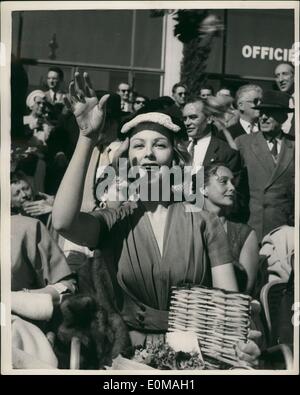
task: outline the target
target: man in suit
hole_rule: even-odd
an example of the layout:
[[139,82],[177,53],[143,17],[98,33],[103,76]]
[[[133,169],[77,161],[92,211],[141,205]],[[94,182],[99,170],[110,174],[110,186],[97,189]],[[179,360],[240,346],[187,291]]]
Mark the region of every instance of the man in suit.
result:
[[286,121],[288,112],[291,111],[288,106],[285,95],[280,92],[270,91],[265,93],[261,104],[255,106],[254,109],[259,110],[260,114],[259,122],[260,126],[260,132],[248,135],[242,135],[236,139],[237,146],[240,151],[244,164],[248,180],[250,202],[249,200],[250,215],[248,223],[256,231],[259,241],[265,235],[275,228],[282,225],[288,224],[293,213],[294,209],[293,192],[294,194],[294,138],[283,133],[281,128],[283,123]]
[[238,152],[230,148],[228,144],[219,138],[215,136],[216,132],[216,128],[210,121],[208,105],[203,100],[196,98],[187,102],[183,109],[183,118],[189,138],[188,150],[193,157],[193,168],[195,168],[211,164],[215,162],[221,162],[227,165],[235,173],[240,170],[240,157]]
[[47,84],[48,90],[44,92],[47,106],[47,110],[52,123],[56,125],[62,113],[68,113],[67,109],[64,105],[64,99],[65,93],[61,89],[64,77],[63,71],[59,67],[53,66],[48,69],[47,80]]
[[[290,63],[280,63],[275,69],[275,80],[279,90],[289,96],[289,108],[294,109],[295,105],[294,98],[294,66]],[[293,135],[295,135],[295,124],[293,114],[292,112],[288,114],[288,118],[282,126],[282,130],[286,133]]]
[[258,85],[250,84],[241,86],[236,93],[236,105],[239,112],[239,120],[236,124],[229,127],[228,129],[233,139],[234,139],[241,135],[254,133],[260,131],[257,123],[259,115],[259,111],[253,108],[255,102],[256,102],[262,98],[262,89]]
[[47,83],[48,89],[45,93],[45,97],[47,102],[53,105],[57,103],[59,103],[63,104],[63,101],[64,93],[61,89],[61,87],[64,77],[63,71],[58,67],[50,67],[48,70],[47,79]]
[[132,106],[129,99],[130,99],[130,94],[131,90],[129,84],[124,82],[121,82],[118,86],[117,92],[116,93],[120,96],[121,100],[121,110],[128,113],[132,112]]

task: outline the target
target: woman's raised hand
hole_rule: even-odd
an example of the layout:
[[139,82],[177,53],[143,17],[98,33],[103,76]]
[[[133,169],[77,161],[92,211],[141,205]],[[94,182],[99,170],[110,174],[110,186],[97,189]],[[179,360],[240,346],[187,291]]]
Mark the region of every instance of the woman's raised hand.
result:
[[96,144],[102,132],[105,121],[105,105],[109,96],[108,94],[103,96],[98,102],[98,100],[87,73],[83,73],[83,79],[79,72],[75,72],[74,77],[74,81],[71,82],[69,86],[69,94],[64,99],[66,105],[74,114],[82,135],[92,140]]

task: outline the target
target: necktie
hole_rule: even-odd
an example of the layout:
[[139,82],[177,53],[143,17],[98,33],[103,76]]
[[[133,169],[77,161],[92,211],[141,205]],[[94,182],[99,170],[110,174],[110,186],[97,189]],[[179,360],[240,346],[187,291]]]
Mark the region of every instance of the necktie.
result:
[[196,139],[192,139],[189,144],[188,151],[191,156],[192,160],[194,157],[194,152],[196,143],[197,145],[197,141]]
[[273,157],[275,163],[277,162],[278,150],[278,143],[276,138],[271,139],[270,141],[273,145],[270,151],[271,151],[271,153]]
[[54,92],[53,99],[53,103],[55,103],[57,101],[57,97],[56,92]]

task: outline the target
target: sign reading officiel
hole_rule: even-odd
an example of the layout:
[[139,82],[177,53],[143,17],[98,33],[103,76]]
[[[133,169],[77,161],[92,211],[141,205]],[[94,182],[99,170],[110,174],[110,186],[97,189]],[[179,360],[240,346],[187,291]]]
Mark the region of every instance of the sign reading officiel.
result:
[[291,62],[299,65],[299,50],[300,46],[299,43],[295,43],[291,49],[283,48],[277,48],[264,46],[252,45],[254,46],[248,45],[244,45],[242,48],[242,57],[247,58],[275,61],[284,62]]

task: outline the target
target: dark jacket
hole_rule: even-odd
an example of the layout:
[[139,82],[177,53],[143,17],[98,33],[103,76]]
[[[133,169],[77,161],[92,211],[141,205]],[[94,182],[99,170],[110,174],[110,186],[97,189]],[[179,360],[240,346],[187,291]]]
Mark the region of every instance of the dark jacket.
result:
[[230,133],[233,139],[235,139],[240,136],[245,135],[247,134],[243,127],[242,126],[239,120],[238,123],[229,127],[228,130]]

